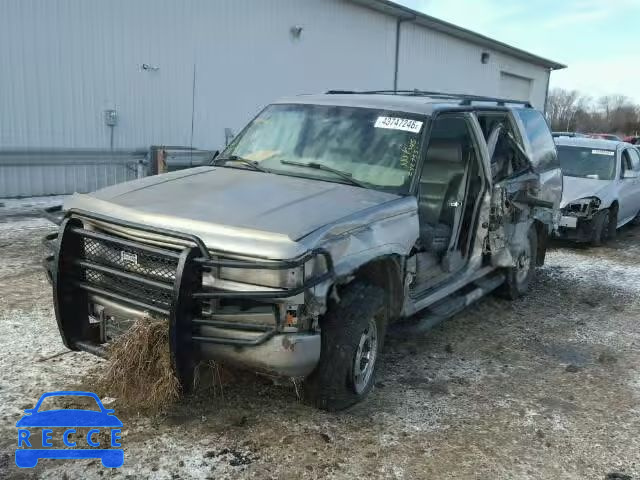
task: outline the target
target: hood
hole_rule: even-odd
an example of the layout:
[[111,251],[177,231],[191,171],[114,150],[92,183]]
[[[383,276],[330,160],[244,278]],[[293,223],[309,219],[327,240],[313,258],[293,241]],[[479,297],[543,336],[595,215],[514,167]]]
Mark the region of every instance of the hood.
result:
[[560,208],[564,207],[569,203],[575,200],[582,198],[595,196],[600,198],[609,185],[613,184],[611,180],[602,180],[587,178],[568,176],[563,176],[563,193]]
[[220,167],[201,167],[142,179],[106,188],[89,195],[75,195],[65,204],[65,208],[79,208],[125,220],[192,233],[200,236],[207,244],[206,233],[234,230],[233,235],[256,239],[269,237],[273,240],[295,242],[319,228],[353,214],[399,198],[393,194],[342,184],[246,170]]

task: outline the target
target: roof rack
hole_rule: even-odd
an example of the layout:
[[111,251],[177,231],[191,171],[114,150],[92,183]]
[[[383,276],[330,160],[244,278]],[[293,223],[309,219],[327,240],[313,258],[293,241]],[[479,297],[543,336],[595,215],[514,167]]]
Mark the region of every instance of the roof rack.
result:
[[420,90],[415,89],[413,90],[380,90],[362,91],[340,90],[328,90],[325,94],[375,94],[398,95],[436,98],[436,99],[459,100],[461,105],[470,105],[474,102],[490,102],[495,103],[499,106],[504,106],[507,104],[521,105],[527,108],[533,108],[529,101],[516,100],[475,95],[460,94]]

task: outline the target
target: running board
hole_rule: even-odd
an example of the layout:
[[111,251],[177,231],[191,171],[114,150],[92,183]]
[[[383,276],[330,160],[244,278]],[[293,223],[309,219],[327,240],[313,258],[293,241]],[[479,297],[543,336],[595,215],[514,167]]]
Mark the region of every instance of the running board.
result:
[[415,322],[402,322],[390,326],[388,330],[388,336],[398,338],[423,334],[444,321],[463,310],[470,305],[494,290],[504,283],[506,277],[501,272],[490,276],[481,278],[468,285],[468,287],[440,301],[429,306],[425,311],[418,315]]
[[405,313],[409,316],[417,314],[427,308],[443,300],[447,299],[452,295],[488,276],[495,273],[495,268],[491,266],[487,266],[478,270],[471,274],[465,274],[460,276],[451,282],[439,288],[434,288],[432,292],[423,296],[410,305]]

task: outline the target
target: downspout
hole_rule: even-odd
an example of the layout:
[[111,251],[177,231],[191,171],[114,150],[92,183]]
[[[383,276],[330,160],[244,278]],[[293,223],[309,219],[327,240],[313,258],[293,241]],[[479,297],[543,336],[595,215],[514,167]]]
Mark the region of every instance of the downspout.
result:
[[544,103],[543,108],[543,113],[546,114],[549,91],[550,79],[551,72],[554,70],[550,67],[547,71],[547,79],[546,86]]
[[401,24],[404,22],[411,21],[415,20],[415,16],[410,17],[397,17],[396,30],[395,53],[394,75],[394,79],[393,88],[394,92],[398,90],[398,82],[399,60],[400,46]]

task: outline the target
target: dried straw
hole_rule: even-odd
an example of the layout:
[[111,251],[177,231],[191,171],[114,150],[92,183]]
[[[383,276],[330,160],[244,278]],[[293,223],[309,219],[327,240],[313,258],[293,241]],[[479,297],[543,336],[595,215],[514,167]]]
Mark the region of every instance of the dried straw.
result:
[[138,319],[130,329],[112,342],[109,348],[109,359],[107,368],[98,382],[108,395],[118,399],[119,406],[149,411],[164,411],[180,397],[180,385],[172,365],[169,348],[168,328],[166,320],[158,320],[150,318]]

